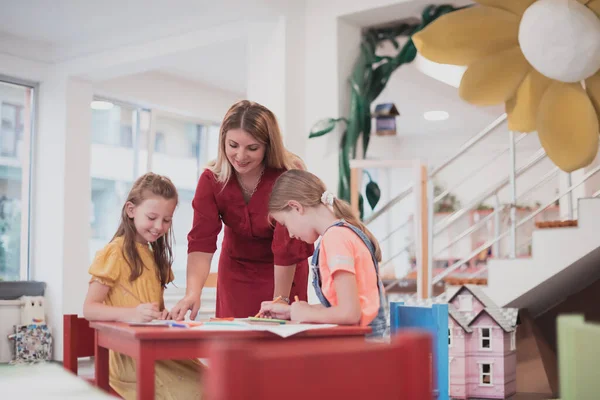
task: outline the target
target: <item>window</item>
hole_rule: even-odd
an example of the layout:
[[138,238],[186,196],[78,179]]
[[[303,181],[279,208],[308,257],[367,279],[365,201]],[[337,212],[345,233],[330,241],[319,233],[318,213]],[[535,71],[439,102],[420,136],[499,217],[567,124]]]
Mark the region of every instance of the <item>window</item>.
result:
[[31,139],[32,131],[31,127],[34,93],[34,85],[26,85],[0,82],[0,234],[0,281],[19,280],[27,280],[29,275],[29,224],[30,220],[29,211],[31,159]]
[[[90,258],[112,238],[118,226],[123,204],[134,180],[148,170],[164,175],[170,178],[178,189],[179,201],[173,220],[174,244],[173,243],[175,284],[179,287],[185,286],[187,255],[187,235],[192,226],[193,212],[191,204],[199,177],[204,167],[210,159],[215,158],[218,150],[218,126],[202,124],[172,115],[165,116],[159,111],[152,111],[129,105],[113,104],[109,109],[92,110],[92,153],[91,170],[92,188],[91,199],[92,203],[90,221],[92,232],[90,240]],[[154,139],[151,138],[150,125],[151,119],[155,130]],[[213,269],[217,266],[218,259],[218,251],[213,259]],[[219,247],[221,235],[217,242]]]
[[[206,149],[209,145],[209,131],[206,125],[169,115],[161,115],[159,112],[155,119],[156,123],[155,152],[152,156],[151,171],[168,176],[178,189],[179,197],[179,204],[173,219],[173,229],[175,240],[173,249],[174,255],[173,271],[175,276],[175,284],[179,287],[185,286],[187,259],[187,235],[191,228],[193,220],[193,209],[191,204],[194,196],[198,179],[209,159],[207,155],[217,151]],[[215,256],[213,260],[217,263],[219,257]]]
[[154,152],[166,154],[166,147],[164,133],[160,132],[156,132]]
[[24,109],[24,105],[13,104],[3,101],[1,108],[1,119],[0,142],[0,155],[6,157],[17,157],[18,145],[22,138],[24,127],[23,115]]
[[149,134],[150,111],[127,105],[109,103],[111,107],[107,109],[92,109],[92,116],[91,183],[91,213],[90,217],[91,233],[89,250],[91,261],[97,250],[101,249],[113,236],[120,222],[121,210],[134,180],[146,170],[147,151],[142,151],[135,139]]
[[451,347],[452,347],[452,330],[451,326],[448,330],[448,346]]
[[491,348],[491,328],[480,328],[480,347],[481,349],[490,350]]
[[512,351],[516,350],[516,331],[513,330],[510,334],[510,350]]
[[481,368],[480,381],[480,385],[486,385],[484,386],[492,385],[492,365],[488,363],[489,364],[480,364]]
[[472,310],[472,296],[470,295],[460,295],[459,298],[459,310],[463,312],[471,312]]
[[133,147],[133,136],[132,127],[130,126],[123,126],[123,124],[120,128],[120,146],[123,147],[129,147],[129,148]]

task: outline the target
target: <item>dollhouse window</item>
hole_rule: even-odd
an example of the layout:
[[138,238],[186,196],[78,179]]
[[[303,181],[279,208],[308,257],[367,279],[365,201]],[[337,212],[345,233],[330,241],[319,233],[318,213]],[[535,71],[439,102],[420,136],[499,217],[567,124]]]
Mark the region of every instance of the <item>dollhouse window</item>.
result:
[[516,350],[516,333],[514,330],[510,335],[510,350],[512,351]]
[[480,343],[481,349],[491,349],[491,328],[480,328],[480,337],[481,341]]
[[459,298],[459,311],[464,312],[471,312],[472,310],[472,296],[468,295],[460,295]]
[[492,373],[491,364],[480,364],[481,369],[480,380],[480,384],[483,385],[492,385]]

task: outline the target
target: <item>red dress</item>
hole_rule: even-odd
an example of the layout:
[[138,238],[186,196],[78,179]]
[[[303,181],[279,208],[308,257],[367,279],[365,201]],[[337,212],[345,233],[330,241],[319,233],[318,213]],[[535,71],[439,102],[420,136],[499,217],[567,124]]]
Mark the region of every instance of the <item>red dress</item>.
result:
[[292,300],[296,294],[302,300],[307,300],[308,268],[308,257],[312,256],[313,246],[295,239],[291,239],[286,228],[277,223],[273,228],[268,217],[268,202],[275,180],[285,171],[266,168],[254,194],[247,205],[237,180],[233,176],[225,186],[217,182],[213,173],[207,168],[200,177],[192,204],[194,211],[193,225],[188,237],[188,253],[195,252],[215,253],[217,238],[223,224],[225,229],[218,270],[216,317],[239,317],[243,318],[254,315],[259,311],[261,302],[272,299],[274,287],[274,265],[297,265],[290,296]]

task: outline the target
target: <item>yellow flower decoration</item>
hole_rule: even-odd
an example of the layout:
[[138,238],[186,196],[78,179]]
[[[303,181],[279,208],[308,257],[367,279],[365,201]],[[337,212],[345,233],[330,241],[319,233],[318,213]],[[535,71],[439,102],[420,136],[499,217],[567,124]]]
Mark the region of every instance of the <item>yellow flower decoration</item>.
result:
[[570,172],[589,165],[597,154],[599,142],[600,95],[600,0],[475,0],[479,5],[456,11],[441,17],[412,37],[416,47],[425,58],[438,63],[467,66],[459,88],[460,97],[474,105],[492,105],[505,103],[510,130],[522,132],[537,131],[541,144],[552,161],[562,170]]

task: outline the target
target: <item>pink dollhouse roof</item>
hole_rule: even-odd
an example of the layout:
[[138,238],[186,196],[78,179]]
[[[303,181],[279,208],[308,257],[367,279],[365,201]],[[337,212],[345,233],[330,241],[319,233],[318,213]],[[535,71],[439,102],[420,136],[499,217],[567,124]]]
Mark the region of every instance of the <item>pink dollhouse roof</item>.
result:
[[469,321],[464,314],[449,307],[448,312],[451,318],[465,331],[469,333],[473,332],[472,331],[472,330],[469,326]]
[[501,313],[499,308],[493,308],[489,307],[491,308],[486,308],[482,309],[479,313],[472,318],[468,325],[472,325],[479,317],[481,315],[485,313],[489,315],[505,332],[511,332],[514,330],[514,326],[511,326],[509,321],[507,321]]
[[[488,297],[480,286],[476,285],[464,285],[457,290],[454,294],[447,299],[448,304],[457,296],[465,290],[469,291],[477,300],[483,304],[488,313],[505,331],[512,331],[518,322],[518,308],[500,308]],[[479,315],[476,315],[469,318],[469,324],[473,322]],[[507,330],[505,328],[511,329]]]
[[504,331],[509,332],[513,331],[517,324],[518,318],[518,309],[514,308],[499,308],[485,293],[479,285],[464,285],[451,295],[445,292],[434,298],[420,299],[413,295],[400,298],[399,300],[404,302],[406,306],[419,306],[426,307],[435,304],[444,304],[449,303],[457,296],[466,290],[481,303],[485,306],[482,311],[475,315],[471,313],[463,312],[456,310],[451,306],[448,308],[449,315],[463,330],[469,333],[472,332],[471,324],[485,311]]
[[464,285],[458,289],[447,301],[449,303],[457,296],[465,290],[467,290],[479,301],[483,304],[485,308],[492,307],[496,308],[498,307],[484,292],[479,286],[475,285]]

